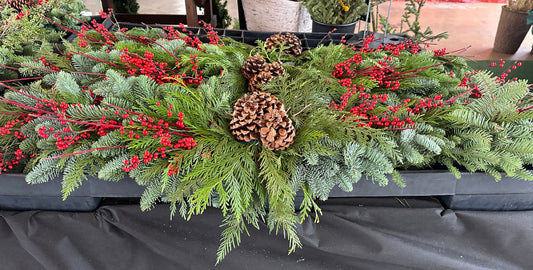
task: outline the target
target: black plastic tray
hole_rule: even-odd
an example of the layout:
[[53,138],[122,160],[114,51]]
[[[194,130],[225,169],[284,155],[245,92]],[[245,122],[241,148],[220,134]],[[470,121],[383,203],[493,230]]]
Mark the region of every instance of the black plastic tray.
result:
[[[389,44],[398,44],[403,41],[407,41],[411,38],[407,35],[401,34],[389,34],[385,35],[380,33],[374,33],[361,31],[353,34],[339,33],[328,33],[298,32],[291,32],[294,34],[302,41],[302,48],[306,50],[318,47],[320,45],[338,44],[344,39],[347,44],[351,44],[362,45],[365,36],[371,34],[375,34],[375,41],[369,44],[369,48],[376,48],[380,45]],[[264,41],[270,36],[280,32],[266,32],[242,30],[222,29],[214,29],[220,37],[227,37],[239,42],[255,46],[258,40]],[[187,34],[192,33],[192,35],[197,37],[203,42],[210,42],[207,38],[207,32],[205,28],[197,27],[185,27]],[[148,25],[133,23],[118,22],[115,26],[119,25],[121,28],[130,29],[136,27],[157,27],[161,28],[168,25]]]
[[[462,179],[456,179],[450,172],[443,170],[425,170],[411,171],[401,171],[407,187],[401,188],[393,183],[382,187],[365,178],[354,185],[353,191],[347,192],[335,187],[330,193],[330,197],[389,197],[434,196],[440,199],[446,208],[461,210],[533,210],[533,181],[529,182],[505,177],[497,183],[493,177],[484,173],[463,173]],[[57,179],[43,184],[30,185],[26,183],[24,174],[1,174],[0,179],[0,209],[19,210],[37,210],[91,211],[97,208],[102,198],[140,198],[144,188],[131,179],[125,179],[115,182],[106,181],[91,177],[86,181],[63,202],[61,195],[61,180]],[[293,33],[301,39],[304,50],[331,43],[338,44],[343,38],[350,44],[360,44],[365,34],[361,32],[356,34]],[[229,38],[252,45],[256,45],[257,40],[265,40],[276,32],[261,32],[241,30],[216,29],[220,36]],[[383,44],[389,44],[407,41],[410,37],[403,35],[390,35],[376,34],[376,40],[370,44],[371,49]],[[190,28],[185,28],[207,43],[205,28]],[[120,23],[121,27],[129,28],[136,27],[149,27],[141,24]],[[301,200],[301,194],[297,194],[296,201]],[[114,27],[107,21],[105,27]],[[150,27],[163,27],[163,25],[150,25]],[[75,36],[71,36],[68,40],[73,40]]]
[[[493,211],[506,210],[533,210],[533,181],[526,181],[505,177],[497,183],[493,177],[484,173],[463,173],[461,179],[456,179],[450,172],[429,170],[402,171],[401,173],[406,183],[406,188],[399,187],[393,183],[382,187],[368,179],[362,178],[359,182],[354,184],[353,192],[345,192],[336,186],[330,193],[330,197],[397,197],[434,196],[440,199],[445,208],[461,210],[489,210]],[[130,178],[115,182],[106,181],[91,177],[86,181],[64,201],[61,198],[61,179],[55,179],[47,183],[30,185],[26,183],[24,174],[1,174],[0,179],[0,209],[19,210],[38,210],[91,211],[97,208],[102,198],[139,198],[145,189]],[[301,194],[297,194],[297,201],[301,200]]]

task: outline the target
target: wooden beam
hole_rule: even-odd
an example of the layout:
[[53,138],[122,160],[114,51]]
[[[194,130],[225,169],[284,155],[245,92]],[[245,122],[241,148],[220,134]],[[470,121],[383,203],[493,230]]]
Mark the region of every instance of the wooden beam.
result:
[[194,1],[195,0],[185,0],[186,10],[186,24],[191,27],[197,27],[199,26],[198,19],[197,11],[197,7]]
[[[183,23],[190,27],[199,27],[199,19],[211,24],[214,28],[216,25],[215,16],[213,15],[212,2],[211,0],[206,0],[202,1],[198,0],[185,0],[186,8],[186,15],[160,14],[134,14],[116,13],[115,16],[118,21],[135,23],[156,24],[176,24]],[[109,9],[114,9],[113,0],[101,0],[102,8],[105,13]],[[203,3],[204,15],[198,16],[196,3]]]
[[113,0],[101,0],[102,8],[102,9],[104,12],[108,12],[109,9],[114,9],[114,7]]

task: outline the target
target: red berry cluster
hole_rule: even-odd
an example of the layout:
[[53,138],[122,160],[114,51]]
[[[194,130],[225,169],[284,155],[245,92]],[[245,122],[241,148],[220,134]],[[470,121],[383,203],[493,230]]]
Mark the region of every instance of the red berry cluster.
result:
[[369,77],[380,85],[393,91],[400,87],[399,79],[409,76],[406,72],[401,73],[395,69],[395,67],[389,64],[392,60],[391,56],[386,56],[383,61],[378,61],[377,65],[363,68],[357,65],[362,64],[362,59],[360,55],[356,54],[351,58],[343,62],[336,65],[332,75],[337,78],[344,79],[339,81],[339,83],[344,86],[349,86],[351,83],[349,78]]
[[88,45],[88,41],[87,41],[90,37],[85,34],[83,34],[89,30],[87,26],[83,25],[81,27],[81,31],[79,32],[77,36],[79,40],[78,41],[78,45],[83,48],[87,47]]
[[433,50],[433,52],[435,56],[443,56],[449,53],[447,52],[446,48],[441,48],[443,49]]
[[[521,62],[517,62],[514,64],[499,76],[496,81],[499,83],[505,83],[507,78],[511,72],[519,67],[521,67],[522,63]],[[499,58],[499,63],[498,65],[500,68],[504,68],[505,62],[504,60],[500,59]],[[495,67],[497,65],[495,62],[491,62],[491,67]],[[517,80],[517,78],[513,78],[512,80]]]
[[[122,134],[126,134],[126,127],[128,130],[128,138],[133,140],[140,139],[142,133],[142,136],[150,136],[162,146],[158,148],[154,154],[147,150],[141,159],[137,157],[133,160],[127,160],[128,164],[122,169],[128,172],[133,170],[138,166],[134,165],[142,162],[146,163],[159,158],[167,158],[167,153],[176,149],[190,149],[197,145],[192,136],[177,132],[172,128],[180,128],[185,129],[183,121],[183,113],[181,112],[177,113],[178,119],[175,124],[166,121],[162,119],[156,120],[145,115],[122,109],[125,113],[122,114],[122,118],[129,121],[129,126],[120,128]],[[169,117],[172,117],[172,112],[173,106],[169,105],[168,107]],[[184,137],[177,140],[172,139],[174,135]],[[114,114],[120,115],[118,109]],[[159,101],[155,106],[160,106]],[[139,162],[135,163],[138,159]]]
[[356,54],[349,59],[343,62],[336,65],[335,64],[334,70],[332,74],[335,78],[354,78],[356,75],[357,69],[357,65],[361,64],[362,63],[362,59],[361,55],[357,54]]
[[370,126],[384,127],[393,128],[404,128],[406,124],[407,125],[414,125],[414,123],[409,116],[405,120],[401,120],[401,119],[395,116],[389,119],[388,117],[382,117],[380,118],[376,116],[371,116],[369,119],[368,123],[363,125]]
[[476,72],[472,72],[470,73],[465,73],[463,78],[462,78],[461,82],[458,86],[458,87],[462,87],[469,88],[471,98],[481,98],[483,95],[481,91],[477,85],[475,84],[471,84],[472,81],[471,76],[475,74],[476,74]]
[[17,149],[14,153],[15,157],[9,160],[6,160],[3,153],[0,152],[0,174],[7,171],[8,170],[13,169],[14,166],[20,163],[20,159],[21,160],[26,157],[21,149]]
[[388,111],[383,112],[383,117],[373,116],[373,111],[376,107],[378,103],[386,103],[389,97],[388,94],[372,94],[368,92],[362,83],[358,85],[354,85],[352,79],[365,76],[370,78],[389,91],[393,91],[398,89],[400,85],[398,80],[407,73],[401,73],[395,70],[396,69],[388,64],[393,61],[390,56],[386,56],[384,61],[378,61],[376,65],[370,67],[360,68],[359,66],[362,62],[361,56],[358,53],[351,58],[343,62],[336,65],[332,75],[339,79],[337,82],[346,88],[346,92],[340,97],[340,104],[333,102],[328,106],[339,111],[344,110],[348,105],[351,98],[355,95],[358,99],[355,105],[349,111],[355,122],[360,126],[390,127],[401,128],[407,124],[414,124],[410,118],[402,120],[392,115],[401,108],[401,105],[394,106],[390,106]]
[[101,10],[97,13],[102,17],[100,18],[105,19],[111,17],[112,9],[108,9],[108,12],[107,13],[102,10]]
[[192,73],[192,77],[187,78],[184,82],[189,85],[194,84],[198,85],[197,86],[201,85],[203,80],[204,80],[203,74],[203,70],[199,70],[198,67],[198,56],[199,55],[195,54],[190,56],[190,61]]
[[69,148],[72,145],[76,143],[81,139],[90,137],[90,134],[87,132],[83,132],[79,135],[75,136],[69,135],[61,137],[58,133],[54,134],[54,136],[57,140],[56,145],[59,150],[65,150]]
[[178,173],[179,171],[179,166],[178,164],[170,163],[168,165],[168,170],[167,174],[170,176]]
[[38,133],[39,137],[47,139],[52,134],[56,141],[55,143],[58,150],[65,150],[82,139],[88,138],[92,135],[86,131],[82,132],[78,135],[74,134],[69,126],[59,130],[55,130],[52,126],[48,128],[43,126],[38,129]]
[[51,64],[52,63],[48,62],[44,56],[41,56],[39,59],[39,60],[43,65],[47,66],[50,70],[58,72],[60,71],[60,68]]
[[[401,42],[398,44],[393,43],[384,45],[380,44],[376,49],[371,49],[370,44],[376,40],[375,35],[367,35],[363,41],[363,45],[360,51],[364,53],[370,53],[380,51],[384,51],[391,52],[395,56],[399,56],[402,51],[407,51],[412,54],[416,54],[421,50],[418,44],[413,42],[411,39],[406,42]],[[353,50],[358,50],[354,45]]]
[[408,51],[412,54],[417,54],[420,50],[420,48],[418,44],[412,42],[412,40],[408,40],[407,42],[402,42],[398,44],[392,43],[394,44],[390,44],[380,45],[373,51],[386,51],[390,52],[395,56],[399,56],[402,51]]
[[[87,47],[89,42],[97,43],[98,44],[110,46],[117,42],[118,40],[114,34],[112,33],[102,24],[93,19],[89,25],[89,23],[85,23],[81,26],[81,30],[76,33],[79,39],[78,44],[81,47]],[[85,34],[91,30],[95,31],[100,34],[105,41]]]
[[31,13],[30,12],[29,10],[27,10],[19,12],[15,17],[15,20],[19,20],[26,16],[27,16]]
[[[375,39],[375,35],[371,34],[370,34],[366,36],[363,41],[363,45],[360,51],[364,53],[367,53],[372,51],[372,49],[370,49],[370,45]],[[358,49],[354,46],[353,49],[354,51]]]
[[127,160],[124,161],[124,165],[122,168],[123,170],[127,172],[131,172],[132,171],[138,167],[138,164],[140,164],[140,160],[138,156],[133,156],[131,159]]
[[169,79],[170,75],[166,71],[168,63],[153,61],[154,54],[151,52],[145,50],[144,57],[140,56],[137,54],[129,52],[128,48],[125,48],[119,59],[125,64],[127,68],[127,72],[131,75],[145,75],[153,79],[159,84],[163,84],[170,81]]
[[[357,86],[357,87],[353,85],[348,87],[347,90],[340,98],[341,103],[339,104],[338,104],[333,101],[329,104],[329,107],[334,109],[340,111],[344,110],[347,107],[349,100],[353,95],[364,92],[365,90],[362,83]],[[343,81],[344,84],[347,81]],[[343,86],[347,86],[345,85],[343,84]],[[350,82],[351,84],[351,79]]]
[[95,93],[90,89],[86,87],[83,87],[82,90],[83,94],[84,93],[88,92],[90,97],[93,99],[93,104],[98,105],[100,105],[104,97],[97,94],[93,94]]
[[413,108],[407,108],[408,113],[419,114],[423,113],[433,108],[436,108],[443,107],[444,103],[442,100],[442,95],[440,94],[432,98],[430,98],[420,99]]
[[[203,44],[201,40],[198,37],[194,36],[192,32],[186,29],[184,24],[180,23],[177,28],[180,28],[182,32],[179,31],[170,26],[162,28],[167,32],[167,34],[166,38],[170,40],[176,39],[180,40],[184,40],[186,45],[190,47],[196,48],[201,50],[200,45]],[[188,33],[188,35],[187,35],[183,33]]]
[[206,23],[203,21],[199,21],[199,24],[206,28],[207,34],[207,39],[208,39],[210,44],[215,45],[222,45],[222,43],[220,37],[211,24]]
[[[7,121],[7,122],[4,126],[0,127],[0,136],[4,136],[12,134],[11,133],[11,131],[15,126],[20,124],[21,126],[25,123],[20,120],[21,119],[17,119],[15,120]],[[23,132],[16,131],[19,132],[15,134],[16,137],[20,139],[19,137],[25,136],[21,133]]]
[[94,30],[100,34],[105,40],[105,44],[110,45],[111,45],[118,41],[118,40],[113,33],[112,33],[102,24],[93,19],[91,22],[92,28],[92,30]]
[[400,79],[400,72],[396,71],[394,67],[390,66],[387,61],[378,61],[377,65],[376,65],[370,69],[372,70],[364,75],[371,78],[375,81],[381,86],[388,88],[392,91],[397,90],[400,85],[398,79]]

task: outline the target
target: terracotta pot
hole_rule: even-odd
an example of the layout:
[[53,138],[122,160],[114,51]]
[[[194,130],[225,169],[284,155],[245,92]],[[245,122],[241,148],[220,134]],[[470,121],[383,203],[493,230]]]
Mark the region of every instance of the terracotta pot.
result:
[[507,6],[502,6],[501,14],[498,26],[494,43],[493,51],[503,53],[509,54],[513,54],[517,51],[525,37],[528,33],[531,26],[526,23],[528,13],[524,12],[518,12],[510,10]]

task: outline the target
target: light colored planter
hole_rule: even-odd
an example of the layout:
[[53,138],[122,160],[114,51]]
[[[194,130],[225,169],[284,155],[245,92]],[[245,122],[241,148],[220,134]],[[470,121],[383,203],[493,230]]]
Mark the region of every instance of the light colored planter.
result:
[[306,17],[306,9],[299,2],[287,0],[242,0],[243,9],[245,14],[247,29],[253,31],[278,32],[305,32],[308,27],[305,19]]

